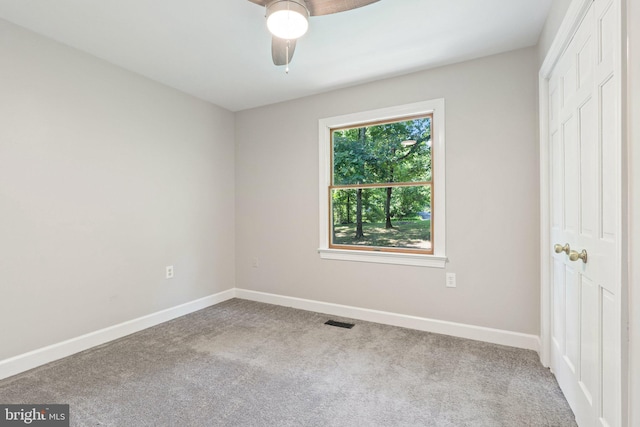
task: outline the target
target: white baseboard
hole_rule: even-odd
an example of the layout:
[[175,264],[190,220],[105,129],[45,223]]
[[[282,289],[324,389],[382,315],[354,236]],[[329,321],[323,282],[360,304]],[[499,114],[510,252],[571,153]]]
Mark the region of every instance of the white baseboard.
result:
[[235,288],[235,294],[237,298],[290,307],[310,311],[401,327],[481,341],[514,347],[532,350],[539,352],[540,345],[539,336],[497,329],[432,319],[381,311],[323,302]]
[[39,349],[0,361],[0,380],[125,336],[225,301],[235,297],[248,300],[295,308],[349,318],[402,327],[509,346],[532,350],[539,352],[541,340],[538,336],[496,329],[381,311],[304,299],[242,289],[234,288],[109,327]]
[[0,380],[48,363],[125,336],[159,324],[222,302],[235,297],[235,289],[230,289],[225,291],[176,306],[112,326],[74,338],[7,359],[0,361]]

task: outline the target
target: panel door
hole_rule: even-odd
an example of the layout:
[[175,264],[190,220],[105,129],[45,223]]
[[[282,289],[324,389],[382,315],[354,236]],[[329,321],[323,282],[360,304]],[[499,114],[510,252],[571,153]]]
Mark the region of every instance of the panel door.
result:
[[615,74],[616,50],[618,46],[617,2],[613,0],[594,0],[567,49],[554,68],[549,81],[550,177],[551,188],[550,237],[555,247],[551,249],[551,366],[580,426],[620,426],[620,279],[619,270],[620,227],[619,98],[618,78]]

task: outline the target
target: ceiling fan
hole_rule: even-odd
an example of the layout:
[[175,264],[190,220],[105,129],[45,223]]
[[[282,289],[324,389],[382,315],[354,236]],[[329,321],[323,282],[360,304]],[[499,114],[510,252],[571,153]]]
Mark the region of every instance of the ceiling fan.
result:
[[288,65],[291,61],[296,45],[296,40],[307,32],[309,16],[319,16],[342,12],[362,7],[374,3],[380,0],[249,0],[250,2],[266,7],[267,26],[272,34],[272,59],[276,66],[286,65],[288,70]]

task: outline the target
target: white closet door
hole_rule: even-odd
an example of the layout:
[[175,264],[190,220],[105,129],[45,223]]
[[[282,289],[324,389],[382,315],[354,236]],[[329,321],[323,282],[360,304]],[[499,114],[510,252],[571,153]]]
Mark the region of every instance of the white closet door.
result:
[[620,256],[620,193],[619,76],[615,75],[619,31],[617,2],[613,0],[594,0],[568,47],[553,69],[549,83],[550,193],[551,197],[550,230],[551,241],[560,252],[553,251],[551,267],[551,366],[580,426],[620,426],[620,396]]

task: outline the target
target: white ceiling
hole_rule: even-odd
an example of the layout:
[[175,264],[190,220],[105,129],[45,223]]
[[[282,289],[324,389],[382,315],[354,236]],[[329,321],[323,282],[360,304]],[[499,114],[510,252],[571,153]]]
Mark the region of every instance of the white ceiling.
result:
[[243,0],[0,0],[0,17],[135,72],[231,110],[237,111],[374,80],[515,49],[536,44],[552,0],[381,0],[375,4],[347,12],[310,18],[310,31],[298,42],[289,74],[272,64],[269,34],[265,26],[264,8]]

